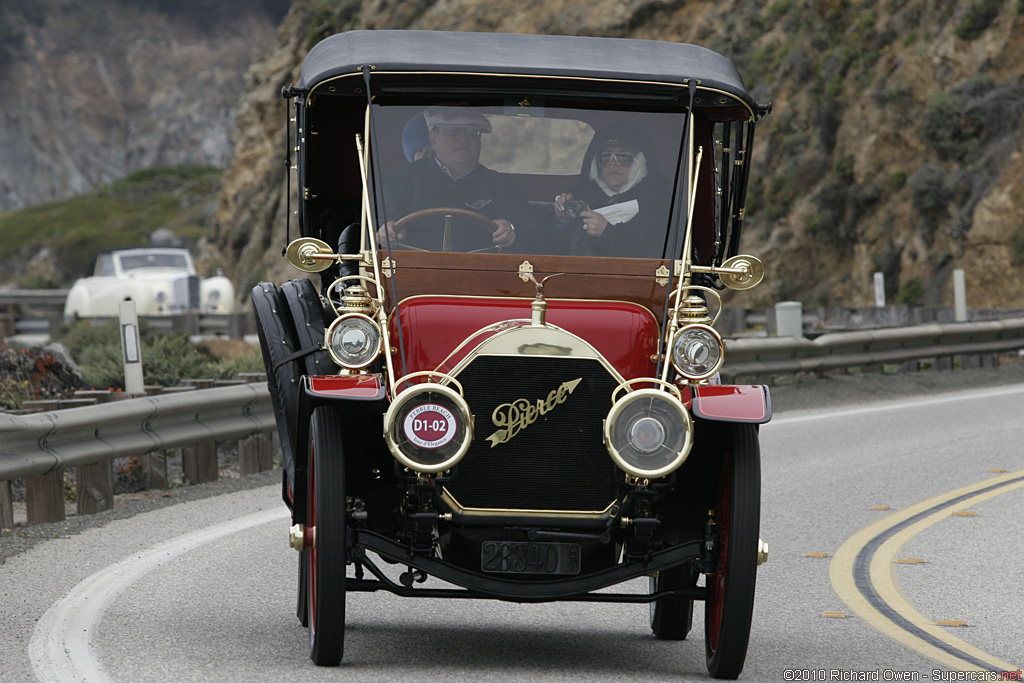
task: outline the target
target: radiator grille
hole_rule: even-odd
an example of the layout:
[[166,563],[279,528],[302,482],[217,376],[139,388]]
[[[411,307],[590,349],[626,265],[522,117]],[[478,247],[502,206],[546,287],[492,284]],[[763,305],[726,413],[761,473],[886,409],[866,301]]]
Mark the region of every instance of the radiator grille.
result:
[[[462,506],[475,508],[522,509],[566,511],[596,511],[605,509],[616,497],[624,479],[623,473],[614,465],[602,441],[602,422],[611,406],[611,395],[618,382],[599,361],[590,359],[481,356],[464,369],[458,376],[476,421],[474,439],[467,454],[458,466],[458,477],[446,487]],[[566,399],[504,443],[492,446],[488,438],[500,429],[492,423],[492,412],[500,405],[524,399],[535,405],[563,383],[582,380]]]
[[171,309],[176,311],[195,310],[199,309],[200,289],[199,277],[193,275],[174,278],[172,285],[172,295],[170,305]]

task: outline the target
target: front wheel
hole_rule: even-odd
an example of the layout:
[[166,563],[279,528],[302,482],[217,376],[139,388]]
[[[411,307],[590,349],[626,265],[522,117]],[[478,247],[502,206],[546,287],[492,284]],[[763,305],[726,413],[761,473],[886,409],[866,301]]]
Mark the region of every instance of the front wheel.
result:
[[344,473],[340,420],[330,407],[320,407],[315,409],[311,419],[311,432],[308,474],[309,480],[307,525],[315,528],[315,542],[308,550],[307,603],[310,658],[319,666],[338,666],[343,656],[345,625],[345,581],[347,560]]
[[718,536],[715,547],[717,559],[715,572],[707,576],[707,595],[705,603],[705,643],[707,671],[715,678],[736,679],[742,670],[749,639],[754,599],[759,531],[760,493],[760,456],[756,426],[734,424],[722,435],[728,450],[724,455],[717,490],[714,518]]

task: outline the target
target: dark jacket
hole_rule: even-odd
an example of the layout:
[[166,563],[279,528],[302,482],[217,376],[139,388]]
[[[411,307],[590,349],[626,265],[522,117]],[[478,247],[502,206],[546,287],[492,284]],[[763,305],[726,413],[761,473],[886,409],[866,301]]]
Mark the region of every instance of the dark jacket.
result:
[[[607,126],[596,133],[584,157],[579,183],[573,192],[574,198],[583,200],[592,210],[634,200],[638,201],[639,211],[630,221],[608,225],[600,237],[592,237],[581,229],[579,219],[571,226],[570,253],[583,255],[662,258],[671,208],[672,192],[671,182],[658,172],[654,146],[649,136],[639,127],[625,122]],[[626,192],[609,197],[589,176],[593,157],[612,141],[643,153],[646,158],[647,174],[640,182]]]
[[[396,221],[409,214],[426,208],[449,207],[472,210],[492,220],[506,219],[516,228],[516,243],[507,249],[516,252],[529,230],[528,203],[523,185],[514,178],[479,165],[464,177],[454,180],[441,169],[434,158],[426,158],[400,167],[384,175],[385,216],[381,219]],[[491,233],[480,225],[457,218],[455,222],[453,251],[471,251],[494,246]],[[408,230],[406,243],[421,248],[435,250],[441,249],[444,218],[426,219]]]

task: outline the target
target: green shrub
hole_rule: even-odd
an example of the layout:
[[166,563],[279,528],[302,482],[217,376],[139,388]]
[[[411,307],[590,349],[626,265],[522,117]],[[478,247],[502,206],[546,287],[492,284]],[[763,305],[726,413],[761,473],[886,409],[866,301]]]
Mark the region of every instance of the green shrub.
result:
[[1011,249],[1011,259],[1014,266],[1024,265],[1024,230],[1018,229],[1011,234],[1009,242]]
[[[71,355],[80,365],[85,349],[119,343],[119,324],[117,320],[111,319],[102,321],[82,320],[61,329],[53,336],[53,341],[63,344],[68,350]],[[148,328],[145,321],[140,321],[140,334],[144,339],[148,334]]]
[[942,158],[958,161],[963,161],[978,149],[984,136],[983,124],[976,112],[970,111],[963,95],[954,91],[934,93],[929,99],[926,110],[923,134]]
[[[215,360],[207,350],[190,343],[188,335],[183,332],[161,332],[152,330],[142,322],[140,328],[143,372],[146,384],[176,386],[185,378],[213,378],[218,376]],[[116,389],[124,387],[124,373],[118,320],[108,320],[98,324],[82,321],[70,328],[59,338],[80,365],[84,384],[99,389]]]
[[954,32],[956,36],[964,40],[971,41],[977,39],[992,23],[998,15],[1003,5],[1003,0],[978,0],[969,7],[965,15],[957,26]]
[[213,378],[216,374],[213,365],[213,360],[209,353],[191,344],[185,332],[156,335],[148,344],[143,344],[143,371],[146,383],[164,386],[178,386],[184,378]]
[[894,191],[899,191],[907,184],[907,172],[901,169],[893,172],[890,177],[890,183],[889,181],[890,188]]
[[922,279],[918,278],[911,278],[901,282],[896,297],[898,303],[904,305],[918,305],[922,302],[924,295],[925,285]]
[[786,215],[797,195],[800,188],[791,175],[783,174],[772,179],[764,202],[766,215],[769,220],[775,220]]
[[265,372],[265,367],[262,355],[258,346],[253,346],[251,351],[248,354],[225,360],[219,361],[214,369],[216,377],[224,379],[233,379],[240,373]]
[[943,169],[926,163],[914,173],[908,180],[912,195],[912,200],[914,208],[927,218],[934,218],[939,217],[946,213],[950,199],[948,183]]
[[[124,388],[124,373],[121,350],[117,340],[100,345],[92,346],[83,349],[80,355],[76,357],[81,369],[83,381],[86,386],[96,389],[106,389],[115,390]],[[145,371],[145,360],[143,366]]]
[[827,234],[831,233],[831,222],[829,217],[820,212],[816,212],[809,217],[806,224],[806,230],[811,236],[816,236],[820,234]]
[[809,220],[807,227],[810,232],[818,235],[831,244],[846,249],[857,241],[857,223],[877,203],[881,196],[881,189],[875,182],[861,187],[855,183],[852,156],[845,156],[839,159],[820,185],[814,203],[818,210]]
[[769,27],[772,26],[781,19],[785,17],[790,11],[793,5],[793,0],[777,0],[770,4],[764,13],[764,18]]

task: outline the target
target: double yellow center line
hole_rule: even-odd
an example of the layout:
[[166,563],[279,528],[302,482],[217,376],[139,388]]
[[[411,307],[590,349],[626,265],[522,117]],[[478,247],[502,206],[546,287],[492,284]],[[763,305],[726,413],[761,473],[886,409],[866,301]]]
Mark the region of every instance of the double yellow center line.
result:
[[854,534],[836,551],[830,566],[830,576],[833,588],[850,609],[877,630],[912,650],[950,669],[965,671],[1016,672],[1020,668],[983,651],[949,634],[948,630],[936,625],[915,609],[899,590],[894,572],[896,556],[908,541],[950,515],[1002,494],[1024,487],[1024,470],[1019,470],[944,493],[890,514]]

